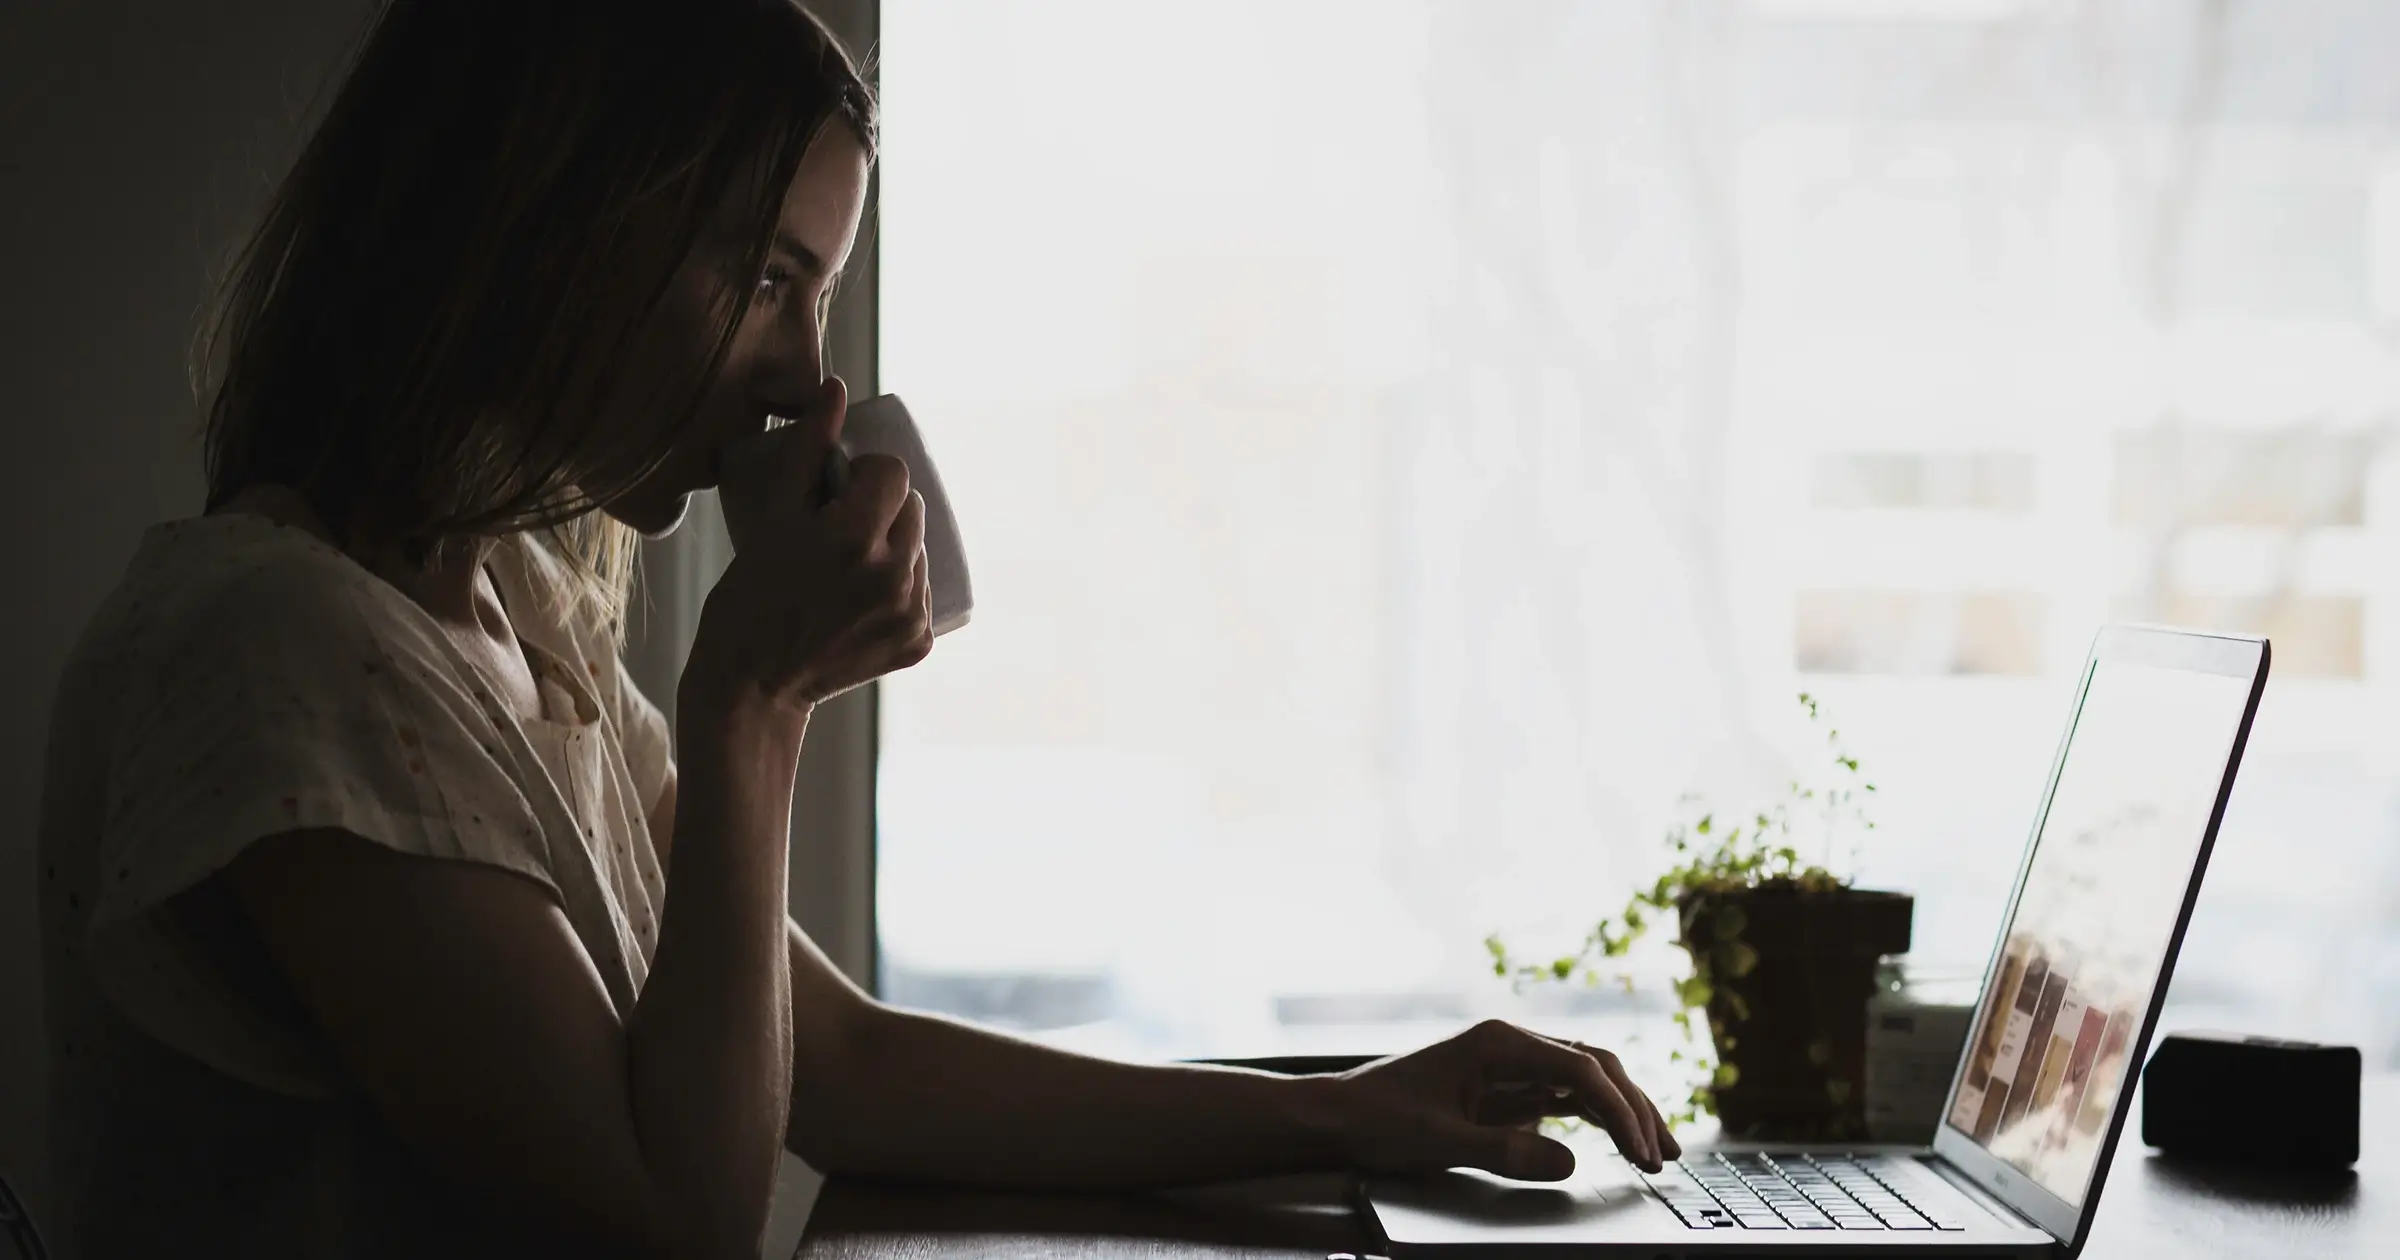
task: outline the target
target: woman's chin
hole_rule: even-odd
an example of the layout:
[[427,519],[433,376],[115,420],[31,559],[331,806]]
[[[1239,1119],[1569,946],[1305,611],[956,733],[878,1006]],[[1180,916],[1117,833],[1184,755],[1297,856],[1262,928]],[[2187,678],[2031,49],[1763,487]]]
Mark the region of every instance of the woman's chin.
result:
[[662,496],[617,501],[603,509],[608,515],[653,541],[664,539],[675,532],[689,512],[692,497],[688,492]]

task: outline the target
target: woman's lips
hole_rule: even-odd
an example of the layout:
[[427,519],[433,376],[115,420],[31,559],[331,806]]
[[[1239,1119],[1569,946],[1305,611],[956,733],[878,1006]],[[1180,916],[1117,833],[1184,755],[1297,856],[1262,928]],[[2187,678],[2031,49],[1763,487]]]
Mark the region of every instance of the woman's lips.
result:
[[707,485],[700,488],[714,488],[723,484],[725,460],[729,449],[757,436],[797,423],[796,417],[768,412],[762,419],[760,428],[720,444],[710,451],[707,458]]

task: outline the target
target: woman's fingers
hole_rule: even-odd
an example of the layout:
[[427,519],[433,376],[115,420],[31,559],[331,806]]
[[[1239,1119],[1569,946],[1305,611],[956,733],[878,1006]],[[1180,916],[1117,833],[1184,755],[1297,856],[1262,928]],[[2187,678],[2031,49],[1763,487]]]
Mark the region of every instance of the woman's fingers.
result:
[[1481,1038],[1480,1049],[1488,1079],[1512,1079],[1569,1090],[1586,1115],[1607,1130],[1622,1152],[1652,1171],[1660,1164],[1657,1145],[1640,1112],[1593,1055],[1495,1020],[1469,1035]]
[[[777,698],[813,703],[924,659],[932,647],[924,498],[910,488],[908,466],[889,455],[867,454],[842,462],[838,443],[846,418],[846,390],[838,380],[828,380],[792,423],[731,444],[720,454],[721,490],[729,527],[745,538],[733,564],[711,594],[688,672],[725,685],[761,686]],[[839,463],[848,469],[836,490],[828,473]]]
[[895,668],[906,668],[921,661],[930,654],[934,640],[930,617],[930,600],[927,558],[921,548],[911,563],[908,592],[903,598],[898,632],[895,636]]
[[[1544,1037],[1548,1041],[1592,1058],[1622,1096],[1628,1100],[1646,1136],[1648,1148],[1661,1160],[1680,1158],[1681,1150],[1664,1118],[1655,1105],[1630,1077],[1618,1056],[1608,1050],[1577,1041],[1565,1041]],[[1597,1123],[1604,1123],[1602,1117],[1578,1111],[1574,1098],[1561,1097],[1549,1114],[1578,1114]]]
[[1647,1149],[1654,1163],[1666,1156],[1664,1125],[1648,1098],[1631,1080],[1618,1057],[1609,1051],[1588,1046],[1580,1042],[1572,1042],[1571,1048],[1592,1058],[1626,1099],[1644,1131]]
[[1669,1160],[1679,1159],[1683,1152],[1663,1115],[1657,1108],[1654,1101],[1647,1098],[1646,1093],[1643,1097],[1643,1102],[1656,1122],[1660,1141],[1660,1151],[1663,1158]]
[[895,558],[906,557],[913,559],[923,556],[926,530],[926,505],[920,492],[910,488],[885,537],[888,554]]
[[886,455],[866,454],[850,460],[848,485],[842,496],[825,509],[848,538],[870,547],[885,540],[912,496],[907,467],[902,461]]

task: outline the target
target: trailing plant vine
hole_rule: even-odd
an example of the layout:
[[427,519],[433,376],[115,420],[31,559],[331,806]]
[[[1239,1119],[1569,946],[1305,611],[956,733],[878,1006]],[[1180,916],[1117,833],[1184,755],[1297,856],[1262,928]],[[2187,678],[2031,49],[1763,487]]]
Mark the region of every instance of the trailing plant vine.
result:
[[[1536,985],[1615,981],[1631,992],[1636,980],[1617,963],[1661,918],[1674,919],[1691,898],[1783,884],[1813,893],[1849,888],[1852,877],[1834,873],[1834,845],[1845,836],[1852,842],[1840,866],[1855,869],[1857,835],[1875,828],[1865,805],[1876,789],[1809,692],[1797,696],[1809,724],[1823,729],[1830,763],[1820,781],[1793,780],[1782,798],[1738,815],[1712,810],[1690,795],[1664,837],[1673,864],[1630,898],[1618,915],[1598,920],[1573,952],[1540,962],[1513,955],[1497,932],[1484,940],[1494,973],[1519,992]],[[1679,922],[1676,944],[1689,958],[1689,973],[1672,981],[1677,1007],[1672,1017],[1684,1043],[1669,1059],[1691,1066],[1694,1082],[1684,1103],[1667,1117],[1686,1124],[1715,1111],[1715,1092],[1737,1082],[1736,1068],[1695,1047],[1694,1012],[1709,1020],[1713,1046],[1728,1050],[1737,1043],[1722,1021],[1708,1014],[1720,977],[1741,978],[1757,966],[1757,952],[1741,938],[1745,919],[1738,905],[1723,905],[1710,916],[1703,942],[1690,939],[1700,924]],[[1749,1016],[1739,992],[1725,990],[1727,1011],[1737,1023]],[[1816,858],[1802,857],[1813,831]]]

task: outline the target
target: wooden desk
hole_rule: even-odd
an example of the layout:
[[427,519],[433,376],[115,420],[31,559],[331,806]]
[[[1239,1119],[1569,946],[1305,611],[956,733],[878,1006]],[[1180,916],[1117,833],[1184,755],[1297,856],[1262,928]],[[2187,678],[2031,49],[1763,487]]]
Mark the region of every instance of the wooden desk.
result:
[[[931,1260],[938,1257],[1052,1258],[1144,1257],[1153,1260],[1320,1260],[1330,1252],[1373,1252],[1371,1230],[1347,1204],[1347,1179],[1328,1176],[1138,1196],[1028,1195],[971,1193],[834,1181],[824,1187],[795,1260]],[[2159,1157],[2129,1138],[2112,1165],[2092,1239],[2083,1254],[2096,1260],[2227,1260],[2278,1257],[2383,1259],[2400,1254],[2400,1076],[2369,1077],[2362,1102],[2362,1159],[2354,1171],[2332,1176],[2282,1176],[2184,1164]]]

